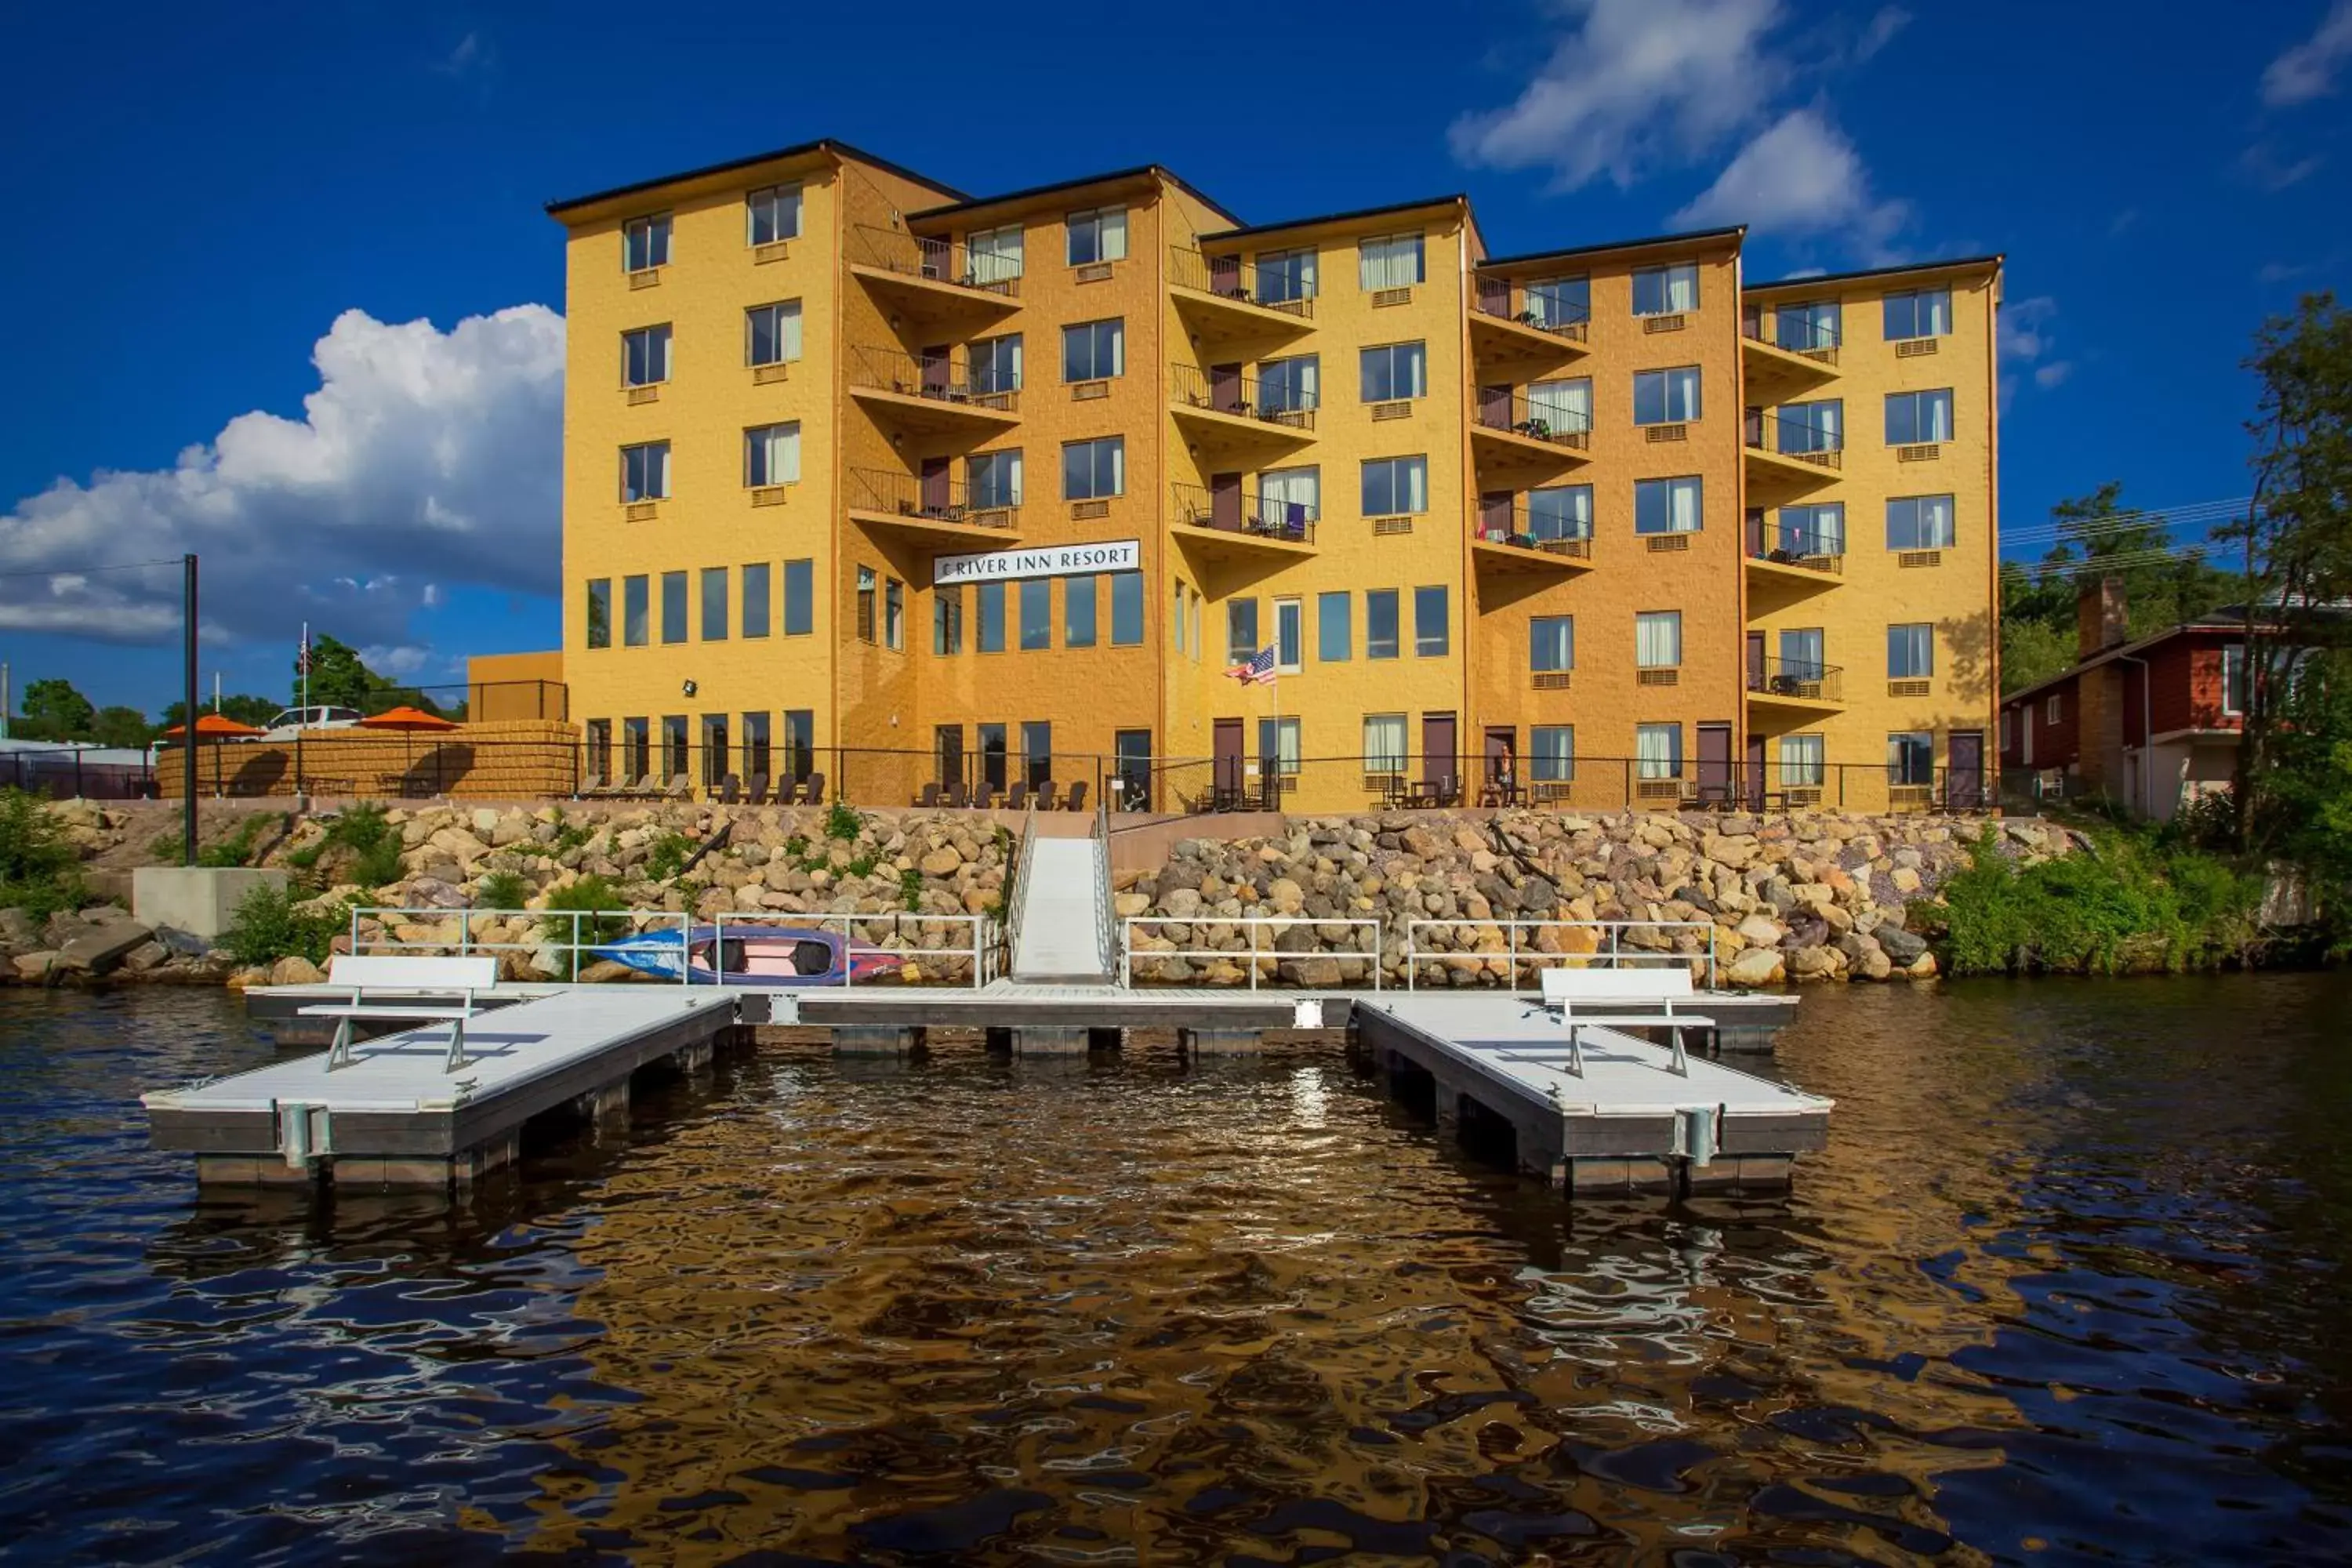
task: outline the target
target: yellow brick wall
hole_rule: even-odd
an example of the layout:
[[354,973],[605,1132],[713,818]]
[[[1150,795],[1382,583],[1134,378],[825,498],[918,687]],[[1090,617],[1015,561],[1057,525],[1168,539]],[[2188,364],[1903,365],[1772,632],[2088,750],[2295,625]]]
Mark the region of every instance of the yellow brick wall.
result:
[[[411,735],[365,729],[306,731],[299,751],[293,744],[243,742],[198,745],[199,796],[289,797],[302,788],[316,795],[415,796],[448,795],[454,798],[521,800],[570,795],[574,787],[577,731],[558,721],[469,723],[451,731]],[[166,752],[154,772],[160,794],[165,799],[182,798],[184,779],[181,754],[175,750]]]

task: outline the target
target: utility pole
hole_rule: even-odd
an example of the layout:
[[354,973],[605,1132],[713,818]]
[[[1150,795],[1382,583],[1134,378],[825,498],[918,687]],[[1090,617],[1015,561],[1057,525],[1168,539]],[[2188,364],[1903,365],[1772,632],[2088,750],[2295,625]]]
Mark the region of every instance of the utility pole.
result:
[[0,740],[7,740],[12,692],[9,664],[0,660]]
[[199,675],[197,658],[198,595],[198,557],[192,552],[184,555],[184,818],[183,830],[184,865],[195,866],[198,853],[197,766],[197,721],[199,718]]

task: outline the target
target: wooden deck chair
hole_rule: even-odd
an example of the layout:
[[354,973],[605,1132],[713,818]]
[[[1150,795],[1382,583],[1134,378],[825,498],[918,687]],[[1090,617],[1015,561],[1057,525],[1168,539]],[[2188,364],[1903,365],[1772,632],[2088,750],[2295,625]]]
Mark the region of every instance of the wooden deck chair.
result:
[[737,774],[730,773],[723,775],[719,783],[716,796],[718,803],[730,805],[738,803],[740,797],[740,780]]
[[950,809],[966,809],[970,804],[970,796],[967,785],[961,779],[948,784],[943,799],[943,805]]
[[940,785],[936,782],[929,782],[922,785],[911,805],[918,809],[936,809],[940,804]]
[[1071,812],[1080,812],[1086,810],[1086,801],[1088,791],[1088,781],[1081,780],[1072,784],[1063,807]]
[[799,804],[812,806],[824,805],[826,782],[824,773],[812,773],[807,776],[801,792]]
[[1024,780],[1013,784],[1008,790],[1004,803],[1004,809],[1012,811],[1024,811],[1029,805],[1031,789],[1027,782]]
[[750,780],[747,803],[754,806],[761,806],[769,804],[770,780],[766,773],[755,773]]
[[662,798],[674,801],[691,801],[694,793],[690,775],[683,773],[673,775],[666,790],[660,792]]
[[982,780],[974,786],[971,803],[973,808],[983,811],[995,809],[997,805],[994,786],[986,780]]

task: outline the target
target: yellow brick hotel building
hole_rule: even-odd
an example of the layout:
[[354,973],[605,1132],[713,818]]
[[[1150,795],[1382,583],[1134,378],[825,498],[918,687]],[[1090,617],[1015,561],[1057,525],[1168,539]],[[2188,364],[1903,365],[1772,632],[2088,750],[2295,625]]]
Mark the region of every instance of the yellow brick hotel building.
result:
[[[1759,284],[1745,278],[1738,228],[1494,255],[1465,196],[1249,225],[1158,165],[975,199],[831,140],[552,205],[566,231],[569,353],[564,447],[563,671],[594,775],[798,778],[820,771],[859,803],[890,804],[928,784],[1077,783],[1163,810],[1236,797],[1330,811],[1400,797],[1529,799],[1570,805],[1831,800],[1870,808],[1988,796],[1996,658],[1998,257]],[[1267,648],[1274,679],[1244,685],[1226,673]]]

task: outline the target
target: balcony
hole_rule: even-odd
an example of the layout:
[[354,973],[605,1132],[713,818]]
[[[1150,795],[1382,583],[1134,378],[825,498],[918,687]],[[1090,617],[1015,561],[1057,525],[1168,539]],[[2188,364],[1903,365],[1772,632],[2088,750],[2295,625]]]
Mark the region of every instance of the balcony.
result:
[[1832,426],[1787,416],[1773,411],[1751,409],[1745,416],[1743,439],[1746,455],[1746,477],[1751,490],[1769,489],[1784,493],[1813,489],[1833,482],[1842,468],[1842,432]]
[[1255,487],[1245,487],[1237,476],[1227,476],[1206,487],[1181,482],[1171,484],[1171,517],[1178,539],[1202,558],[1276,563],[1313,555],[1319,509],[1311,502],[1264,500]]
[[1743,376],[1748,385],[1805,389],[1821,385],[1839,377],[1840,337],[1836,328],[1799,316],[1783,317],[1780,312],[1753,308],[1743,316]]
[[904,230],[866,224],[853,224],[845,237],[845,252],[849,270],[910,316],[934,321],[992,321],[1019,308],[1022,258],[989,253],[972,254],[964,244],[911,235]]
[[895,536],[923,546],[990,548],[1008,544],[1018,538],[1019,506],[1016,500],[997,505],[996,498],[983,496],[976,503],[968,484],[942,466],[922,475],[853,467],[845,473],[845,495],[848,517],[873,531]]
[[1535,467],[1555,469],[1588,461],[1591,423],[1588,414],[1549,405],[1534,405],[1527,396],[1503,386],[1481,387],[1472,426],[1474,447],[1481,462],[1499,467]]
[[1170,246],[1170,282],[1171,296],[1198,342],[1284,341],[1313,330],[1315,300],[1312,282],[1288,271],[1258,268],[1235,257],[1208,257],[1192,247]]
[[1816,661],[1750,657],[1746,677],[1748,700],[1751,709],[1778,710],[1807,718],[1837,712],[1843,709],[1842,668]]
[[1213,367],[1207,373],[1185,364],[1171,366],[1171,406],[1191,440],[1203,454],[1255,448],[1292,451],[1314,439],[1318,398],[1285,384],[1267,387],[1234,366]]
[[1767,523],[1759,515],[1748,520],[1744,547],[1751,589],[1769,582],[1804,594],[1836,585],[1843,574],[1844,542],[1843,534]]
[[1532,296],[1506,279],[1478,275],[1471,305],[1470,324],[1474,351],[1481,361],[1512,359],[1561,363],[1588,353],[1589,315],[1559,311],[1543,298]]
[[1524,505],[1481,504],[1472,517],[1471,534],[1474,564],[1480,570],[1563,577],[1592,569],[1592,542],[1589,527],[1565,533],[1558,519],[1531,517]]
[[953,434],[982,440],[1017,426],[1018,389],[973,385],[965,365],[948,353],[910,354],[894,348],[853,345],[846,351],[849,391],[880,418],[906,432]]

